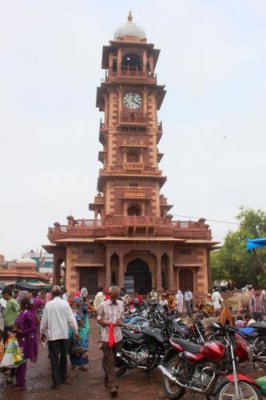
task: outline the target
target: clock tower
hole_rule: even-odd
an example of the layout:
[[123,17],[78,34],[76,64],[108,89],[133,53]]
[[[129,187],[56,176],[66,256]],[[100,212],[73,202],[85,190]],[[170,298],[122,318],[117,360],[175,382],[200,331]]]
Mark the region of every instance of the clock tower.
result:
[[[103,148],[99,155],[99,160],[103,163],[98,182],[98,191],[103,194],[104,208],[100,210],[97,203],[91,204],[90,209],[101,214],[102,218],[110,216],[165,217],[171,207],[160,201],[160,190],[166,179],[159,168],[159,163],[163,155],[159,151],[157,146],[162,133],[162,125],[158,123],[157,111],[160,109],[165,93],[164,87],[157,84],[155,69],[159,54],[152,44],[147,44],[145,32],[132,22],[132,17],[130,12],[126,25],[116,31],[114,38],[110,45],[103,48],[102,65],[106,72],[106,78],[97,91],[97,106],[104,114],[104,121],[100,127],[100,138]],[[134,230],[138,230],[136,226]]]
[[160,51],[147,41],[145,32],[133,22],[129,12],[128,21],[115,32],[114,38],[108,45],[103,47],[102,60],[102,67],[105,71],[105,77],[97,91],[96,105],[103,114],[99,130],[99,140],[102,146],[98,158],[102,165],[99,174],[97,188],[98,193],[88,207],[93,213],[93,219],[76,219],[72,216],[67,217],[68,223],[64,226],[56,221],[53,228],[49,228],[48,237],[51,243],[43,247],[54,255],[54,282],[63,284],[70,292],[86,286],[90,294],[94,294],[98,286],[108,286],[115,284],[125,288],[131,295],[135,290],[145,294],[155,286],[159,292],[165,289],[180,290],[191,289],[196,297],[208,293],[208,266],[210,249],[217,243],[212,241],[210,229],[203,218],[196,221],[173,221],[169,212],[171,208],[161,190],[166,180],[159,166],[162,155],[158,147],[163,132],[162,125],[158,120],[158,114],[166,92],[164,86],[158,84],[155,70]]

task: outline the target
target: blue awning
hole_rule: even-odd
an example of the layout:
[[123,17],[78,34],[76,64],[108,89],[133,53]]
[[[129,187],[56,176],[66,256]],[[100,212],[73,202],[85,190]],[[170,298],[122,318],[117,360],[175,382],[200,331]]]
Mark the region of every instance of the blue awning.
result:
[[250,251],[257,248],[264,246],[266,246],[266,238],[257,238],[253,239],[247,239],[247,243],[246,246],[247,251]]

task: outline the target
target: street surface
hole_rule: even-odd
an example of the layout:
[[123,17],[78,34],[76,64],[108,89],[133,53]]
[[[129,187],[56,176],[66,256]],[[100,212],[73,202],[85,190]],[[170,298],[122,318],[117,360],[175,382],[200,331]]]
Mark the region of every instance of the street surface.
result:
[[[90,344],[90,360],[89,371],[85,372],[69,368],[69,375],[71,382],[70,386],[63,385],[59,391],[51,389],[52,384],[49,361],[47,358],[47,351],[40,345],[39,350],[40,352],[37,364],[28,363],[27,380],[27,390],[19,393],[13,393],[8,389],[3,397],[4,400],[82,400],[90,399],[94,400],[106,400],[111,398],[108,390],[103,387],[103,374],[101,366],[102,353],[99,349],[99,335],[95,320],[91,319]],[[138,370],[132,370],[119,379],[119,393],[117,397],[118,400],[165,400],[161,384],[161,374],[157,371],[153,371],[148,379],[144,371]],[[250,363],[245,365],[244,372],[254,377],[266,375],[266,370],[258,366],[255,371]],[[188,393],[185,399],[190,399],[194,396]],[[196,395],[198,400],[204,399],[204,397]]]

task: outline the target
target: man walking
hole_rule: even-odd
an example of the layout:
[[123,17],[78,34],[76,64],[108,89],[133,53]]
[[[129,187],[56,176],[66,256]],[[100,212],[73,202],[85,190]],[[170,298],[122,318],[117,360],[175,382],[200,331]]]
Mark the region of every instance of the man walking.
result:
[[97,291],[97,294],[95,295],[94,304],[93,303],[95,310],[98,310],[99,306],[105,301],[105,297],[103,291],[103,287],[99,287]]
[[101,326],[101,334],[103,357],[103,367],[105,375],[104,381],[105,387],[108,387],[112,396],[116,396],[118,387],[117,383],[117,379],[115,371],[115,356],[119,349],[120,343],[122,340],[121,324],[124,312],[124,306],[122,301],[118,300],[120,292],[119,288],[115,286],[110,288],[110,299],[101,304],[98,309],[98,322]]
[[188,289],[186,289],[185,294],[184,296],[187,310],[187,314],[190,315],[193,313],[193,297],[192,292]]
[[54,286],[52,289],[52,300],[46,303],[41,321],[40,328],[43,342],[46,338],[48,341],[48,348],[52,371],[53,387],[55,389],[60,389],[60,384],[70,384],[67,380],[67,361],[68,339],[69,326],[73,329],[74,333],[78,338],[78,329],[76,320],[68,302],[62,300],[61,296],[62,292],[60,286]]

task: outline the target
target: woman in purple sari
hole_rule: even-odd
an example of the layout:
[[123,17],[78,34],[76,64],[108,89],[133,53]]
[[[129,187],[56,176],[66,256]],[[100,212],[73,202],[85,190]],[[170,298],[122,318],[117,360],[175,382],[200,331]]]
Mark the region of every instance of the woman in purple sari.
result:
[[14,330],[16,333],[19,345],[23,351],[25,362],[19,366],[16,370],[16,384],[13,388],[13,391],[19,391],[25,389],[25,381],[27,365],[27,359],[29,359],[33,362],[37,361],[38,348],[37,337],[37,332],[36,319],[34,314],[31,310],[31,301],[27,298],[22,298],[20,305],[21,310],[16,320]]

